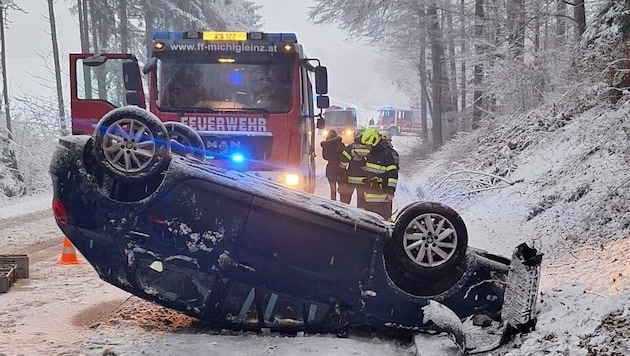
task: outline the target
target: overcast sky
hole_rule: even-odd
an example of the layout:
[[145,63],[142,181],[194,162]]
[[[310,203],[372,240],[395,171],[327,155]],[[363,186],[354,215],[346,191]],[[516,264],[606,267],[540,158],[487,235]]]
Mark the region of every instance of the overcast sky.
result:
[[[331,100],[339,99],[349,103],[345,105],[359,104],[363,106],[404,105],[407,101],[391,84],[386,78],[376,72],[378,61],[378,55],[366,45],[359,42],[347,40],[345,33],[333,25],[327,26],[316,26],[308,20],[307,11],[315,2],[310,0],[256,0],[262,7],[260,12],[263,17],[264,30],[271,32],[294,32],[310,57],[318,57],[328,68]],[[10,24],[7,33],[7,66],[10,83],[10,92],[12,96],[24,96],[24,92],[40,96],[53,96],[52,88],[46,88],[54,82],[54,75],[45,68],[43,59],[39,57],[38,52],[50,59],[51,50],[48,21],[43,17],[47,15],[47,6],[45,0],[20,1],[22,7],[29,13],[13,12],[9,14]],[[57,1],[56,12],[59,42],[62,53],[61,62],[67,76],[67,53],[80,51],[80,44],[78,36],[78,19],[70,14],[68,7],[69,2]],[[64,90],[67,101],[68,88]],[[34,76],[47,79],[39,79]]]

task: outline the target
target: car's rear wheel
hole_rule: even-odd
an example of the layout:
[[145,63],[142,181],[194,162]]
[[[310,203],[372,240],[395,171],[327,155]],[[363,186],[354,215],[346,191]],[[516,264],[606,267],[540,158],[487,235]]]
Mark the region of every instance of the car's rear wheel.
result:
[[188,126],[179,122],[168,122],[164,124],[169,134],[170,139],[175,141],[182,146],[171,145],[171,148],[175,153],[186,156],[191,156],[201,160],[205,160],[205,146],[203,140],[195,130]]
[[411,294],[422,296],[428,296],[443,293],[456,284],[465,271],[468,240],[467,232],[464,222],[456,211],[443,204],[428,202],[421,202],[405,207],[398,216],[391,238],[387,240],[384,247],[385,261],[388,273],[393,282],[401,289]]
[[101,119],[97,125],[94,135],[95,139],[94,149],[97,160],[106,173],[122,181],[131,182],[145,179],[161,171],[170,157],[170,148],[169,135],[163,124],[154,114],[137,107],[127,106],[112,110]]

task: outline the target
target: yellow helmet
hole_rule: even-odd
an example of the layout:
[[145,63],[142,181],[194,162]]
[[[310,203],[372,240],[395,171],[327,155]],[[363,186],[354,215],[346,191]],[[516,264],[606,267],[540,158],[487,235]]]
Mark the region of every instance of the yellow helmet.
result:
[[381,130],[379,133],[382,139],[387,141],[391,141],[392,140],[392,136],[390,132],[387,130]]
[[363,133],[361,137],[361,143],[365,145],[375,146],[381,141],[381,137],[378,131],[374,128],[367,128]]

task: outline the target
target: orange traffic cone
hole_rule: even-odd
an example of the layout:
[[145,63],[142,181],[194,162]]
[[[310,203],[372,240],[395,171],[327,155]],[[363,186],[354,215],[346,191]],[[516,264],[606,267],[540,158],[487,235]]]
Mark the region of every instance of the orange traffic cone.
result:
[[64,236],[63,247],[61,256],[59,260],[58,261],[59,264],[76,264],[80,263],[78,259],[77,258],[76,251],[74,247],[68,238]]

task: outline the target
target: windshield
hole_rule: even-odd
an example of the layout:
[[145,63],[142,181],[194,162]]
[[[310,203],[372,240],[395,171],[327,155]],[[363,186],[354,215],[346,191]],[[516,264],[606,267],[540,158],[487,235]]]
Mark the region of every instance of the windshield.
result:
[[220,63],[215,62],[203,63],[186,61],[182,58],[172,57],[159,60],[158,79],[159,105],[162,110],[211,111],[221,110],[240,111],[258,110],[273,113],[289,113],[292,103],[292,61],[287,58],[270,58],[254,64]]
[[390,109],[380,109],[379,112],[381,118],[387,118],[394,117],[395,111],[396,110]]
[[342,111],[326,111],[325,116],[326,124],[330,126],[334,126],[355,125],[356,123],[356,119],[352,111],[346,110]]

